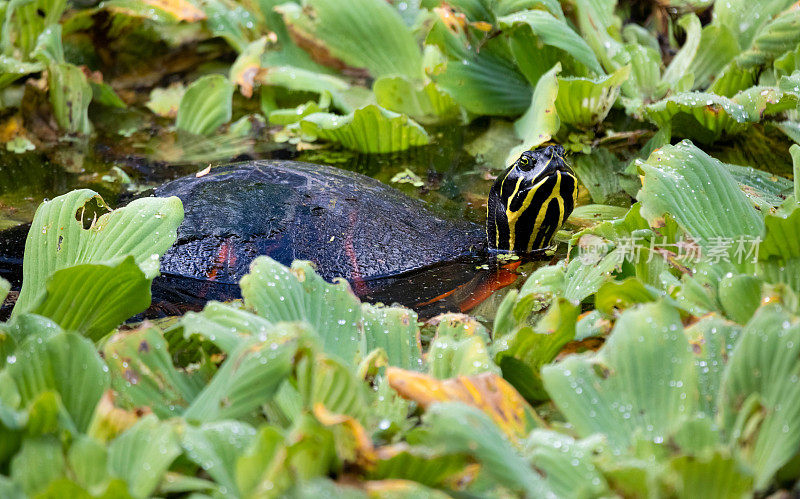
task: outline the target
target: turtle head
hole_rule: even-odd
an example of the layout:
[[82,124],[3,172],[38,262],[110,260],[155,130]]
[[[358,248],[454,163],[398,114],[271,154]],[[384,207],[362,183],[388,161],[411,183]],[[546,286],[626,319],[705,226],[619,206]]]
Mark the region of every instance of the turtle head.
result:
[[523,254],[549,247],[554,235],[574,209],[577,195],[577,178],[565,160],[565,150],[559,145],[547,145],[531,151],[526,151],[496,179],[489,193],[487,220],[487,236],[490,249]]

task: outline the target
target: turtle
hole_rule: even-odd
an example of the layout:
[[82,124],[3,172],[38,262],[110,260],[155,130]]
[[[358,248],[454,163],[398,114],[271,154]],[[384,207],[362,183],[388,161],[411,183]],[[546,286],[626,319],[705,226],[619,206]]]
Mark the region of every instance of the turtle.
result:
[[578,182],[560,145],[549,145],[524,153],[497,177],[489,192],[486,226],[435,213],[422,201],[407,196],[394,188],[362,174],[330,166],[287,160],[253,160],[218,166],[203,174],[190,175],[170,181],[154,189],[150,195],[181,198],[185,214],[174,244],[161,258],[160,276],[153,281],[153,305],[174,314],[169,305],[201,305],[211,299],[226,300],[238,297],[238,281],[248,272],[251,262],[261,254],[288,266],[295,260],[310,260],[323,279],[345,278],[359,297],[369,301],[397,302],[414,308],[429,304],[474,280],[477,269],[503,252],[529,256],[542,253],[575,206]]

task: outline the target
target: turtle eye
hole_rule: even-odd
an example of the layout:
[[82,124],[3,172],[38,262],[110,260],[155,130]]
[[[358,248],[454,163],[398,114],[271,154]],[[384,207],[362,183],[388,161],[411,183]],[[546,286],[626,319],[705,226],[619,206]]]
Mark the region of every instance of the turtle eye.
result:
[[524,155],[519,158],[517,165],[521,170],[527,171],[530,169],[531,165],[529,158]]

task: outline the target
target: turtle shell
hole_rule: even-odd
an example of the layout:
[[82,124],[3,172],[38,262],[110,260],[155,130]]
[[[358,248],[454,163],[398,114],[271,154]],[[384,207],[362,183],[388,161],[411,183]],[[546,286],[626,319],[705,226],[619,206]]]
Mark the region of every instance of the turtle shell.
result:
[[363,282],[402,274],[485,250],[485,231],[480,225],[461,220],[445,219],[434,214],[421,201],[410,198],[395,189],[364,175],[327,166],[293,161],[268,160],[238,163],[217,167],[204,176],[187,176],[170,182],[154,190],[157,196],[177,196],[184,202],[185,218],[178,231],[178,240],[162,258],[161,273],[166,276],[189,277],[221,283],[236,283],[246,274],[253,259],[260,255],[267,255],[288,266],[294,259],[311,260],[325,280],[342,277],[352,282]]

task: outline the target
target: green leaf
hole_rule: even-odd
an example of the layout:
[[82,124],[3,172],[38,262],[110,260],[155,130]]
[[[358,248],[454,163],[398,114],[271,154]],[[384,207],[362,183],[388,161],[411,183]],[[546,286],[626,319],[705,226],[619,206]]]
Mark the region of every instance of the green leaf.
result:
[[581,183],[589,192],[594,203],[628,207],[631,195],[635,195],[641,185],[638,178],[625,172],[627,165],[606,148],[596,148],[588,155],[582,154],[577,156],[573,161],[573,168]]
[[483,470],[496,482],[517,491],[523,492],[530,497],[542,497],[554,495],[540,475],[530,467],[511,445],[507,438],[486,414],[477,408],[456,402],[434,404],[426,413],[423,420],[424,425],[427,430],[423,443],[454,453],[466,453],[483,465]]
[[[282,343],[274,342],[263,342],[256,339],[246,342],[228,354],[227,358],[201,392],[197,395],[183,414],[186,421],[208,422],[245,417],[260,406],[271,400],[283,381],[291,372],[293,360],[298,348],[298,342],[287,338]],[[303,330],[298,328],[298,337],[303,334]]]
[[302,133],[339,143],[346,148],[365,153],[382,153],[395,152],[430,143],[430,137],[421,126],[406,116],[389,111],[375,105],[369,105],[345,116],[326,113],[316,113],[305,117],[298,123]]
[[187,90],[185,88],[181,82],[171,85],[165,88],[153,88],[150,93],[149,99],[145,105],[151,111],[157,115],[163,117],[172,118],[176,118],[181,99]]
[[800,330],[797,320],[777,306],[773,305],[761,308],[754,317],[745,327],[732,353],[723,377],[719,407],[721,422],[731,442],[737,445],[741,457],[753,467],[756,489],[764,489],[769,483],[774,473],[796,454],[800,441],[800,430],[795,423],[800,416]]
[[595,79],[571,77],[558,77],[558,96],[555,101],[558,118],[564,122],[579,127],[590,127],[603,121],[616,101],[619,95],[621,86],[628,77],[631,71],[630,66],[623,66],[608,76]]
[[41,492],[53,481],[63,476],[65,472],[65,462],[60,443],[52,436],[33,439],[26,439],[20,450],[11,461],[11,477],[29,497]]
[[388,448],[383,448],[379,460],[376,464],[374,471],[370,471],[370,478],[374,480],[388,479],[409,480],[428,486],[437,486],[450,477],[456,475],[463,470],[466,464],[466,456],[452,453],[442,453],[426,447],[401,444]]
[[66,0],[36,0],[28,1],[9,2],[5,15],[5,21],[0,31],[2,31],[2,50],[7,55],[11,55],[16,49],[11,45],[12,37],[18,51],[27,57],[34,49],[38,38],[45,29],[58,23],[67,6]]
[[67,63],[54,63],[48,65],[48,83],[50,100],[57,123],[65,132],[86,135],[92,133],[92,126],[88,116],[88,108],[93,96],[92,89],[83,71],[77,66]]
[[589,255],[585,258],[575,258],[567,265],[564,277],[565,286],[564,291],[564,297],[574,302],[580,302],[599,290],[603,283],[611,279],[614,272],[618,270],[624,261],[625,253],[624,248],[618,248],[605,255],[594,257]]
[[[89,189],[81,189],[55,198],[42,204],[37,210],[25,246],[25,256],[23,266],[23,283],[13,314],[17,316],[36,307],[44,295],[47,281],[56,271],[78,264],[116,263],[131,254],[149,280],[157,273],[158,258],[175,242],[177,228],[183,220],[182,204],[178,198],[142,198],[133,201],[123,208],[104,213],[105,204],[99,195]],[[91,226],[86,230],[83,225],[91,220]],[[94,206],[100,210],[93,213]]]
[[383,349],[387,356],[390,365],[408,369],[420,370],[422,362],[422,355],[419,340],[419,329],[417,325],[417,314],[408,309],[400,307],[388,307],[368,304],[364,303],[361,307],[363,322],[364,336],[366,340],[367,351],[372,351],[377,348]]
[[284,435],[275,427],[263,425],[249,448],[238,460],[236,466],[236,482],[239,490],[243,497],[267,497],[280,495],[291,483],[292,478],[286,469],[287,450]]
[[691,346],[695,359],[694,363],[697,371],[698,386],[700,393],[700,407],[707,415],[715,414],[723,372],[733,349],[741,333],[741,327],[721,318],[717,315],[708,315],[685,329],[685,333]]
[[251,338],[256,337],[263,341],[279,340],[282,336],[295,334],[293,330],[282,327],[277,327],[271,322],[251,312],[230,305],[217,302],[208,302],[201,313],[188,312],[182,317],[179,324],[183,329],[183,335],[186,339],[196,335],[208,340],[224,352],[231,352],[243,342],[247,341]]
[[685,31],[686,37],[685,43],[672,59],[668,67],[666,68],[662,77],[662,81],[673,88],[677,85],[679,80],[685,76],[690,68],[698,50],[701,40],[701,24],[699,18],[694,14],[689,14],[680,18],[677,24]]
[[[686,71],[694,75],[694,82],[693,89],[703,89],[708,87],[710,83],[718,77],[725,67],[739,52],[738,44],[734,35],[728,27],[724,25],[710,24],[703,27],[700,37],[700,41],[695,55]],[[732,94],[721,94],[729,96]]]
[[593,438],[577,441],[570,437],[553,431],[536,429],[530,434],[525,443],[525,453],[528,457],[531,464],[544,473],[547,483],[558,497],[603,497],[611,494],[605,478],[592,461],[592,457],[600,452],[604,446],[599,438]]
[[104,445],[90,437],[81,435],[71,444],[67,456],[67,462],[71,471],[73,472],[77,484],[86,489],[97,489],[110,479],[107,466],[108,456],[108,450]]
[[44,339],[40,336],[30,338],[20,345],[15,354],[15,361],[7,365],[6,369],[9,379],[15,382],[21,406],[25,407],[43,393],[52,390],[59,394],[61,402],[78,430],[85,431],[89,424],[97,404],[109,384],[109,378],[104,365],[90,341],[75,334],[62,332]]
[[[497,22],[503,31],[510,34],[512,49],[519,64],[531,83],[535,84],[538,78],[530,78],[531,70],[526,71],[526,65],[530,66],[533,61],[540,62],[535,55],[542,50],[541,45],[558,48],[561,54],[565,52],[584,65],[593,72],[602,76],[604,72],[591,48],[587,44],[566,22],[543,10],[525,10],[510,15],[498,18]],[[527,25],[530,29],[539,45],[536,50],[531,50],[529,45],[523,50],[522,46],[514,48],[514,43],[517,31],[523,29],[522,25]],[[548,67],[552,67],[552,62]]]
[[565,345],[575,337],[575,327],[580,308],[562,298],[554,301],[544,316],[537,322],[535,327],[522,327],[512,334],[502,338],[493,345],[496,352],[495,359],[503,371],[503,375],[526,399],[538,401],[547,400],[547,394],[544,390],[540,374],[541,367],[551,362]]
[[43,67],[41,64],[21,61],[10,57],[6,55],[0,54],[0,89],[4,88],[8,86],[18,79],[26,75],[42,71]]
[[337,356],[346,362],[356,365],[366,353],[366,342],[361,321],[361,306],[346,281],[340,280],[334,284],[327,283],[315,272],[309,262],[295,261],[290,269],[267,257],[258,257],[251,265],[251,272],[241,280],[242,293],[246,305],[259,315],[274,323],[285,321],[306,321],[321,338],[326,352]]
[[740,105],[725,97],[712,93],[690,92],[684,92],[666,98],[644,107],[644,113],[645,117],[661,128],[670,128],[675,135],[695,139],[704,143],[710,143],[717,140],[725,134],[734,135],[742,132],[747,129],[750,122],[750,118],[746,110]]
[[186,457],[202,468],[220,487],[220,494],[235,494],[238,490],[235,478],[236,464],[240,455],[250,446],[256,434],[256,430],[246,423],[235,421],[220,421],[220,422],[204,424],[198,427],[186,426],[180,436],[180,442]]
[[373,89],[378,105],[388,110],[407,115],[422,124],[429,125],[465,121],[464,110],[449,94],[438,87],[434,82],[430,81],[423,85],[417,85],[406,77],[397,76],[393,77],[383,77],[376,80]]
[[479,115],[502,116],[516,116],[525,111],[531,101],[531,90],[527,80],[505,53],[505,47],[497,44],[505,41],[500,39],[490,40],[477,52],[468,50],[470,43],[464,34],[457,35],[452,32],[438,19],[427,36],[426,42],[431,46],[436,46],[448,58],[431,72],[431,79],[447,92],[468,111]]
[[772,61],[787,52],[797,47],[797,41],[800,36],[800,12],[796,9],[788,9],[772,19],[760,29],[749,48],[737,56],[736,62],[746,69],[753,66],[760,66]]
[[177,129],[197,135],[211,135],[222,125],[230,121],[232,114],[232,97],[235,85],[222,75],[213,74],[201,77],[189,85],[181,99],[178,109],[176,123]]
[[166,343],[160,330],[155,326],[141,328],[125,334],[117,334],[110,338],[103,347],[103,353],[112,376],[112,384],[120,399],[130,408],[148,406],[156,416],[163,419],[180,415],[201,390],[200,380],[196,380],[175,368]]
[[367,68],[373,77],[402,75],[418,81],[422,76],[422,57],[411,30],[405,26],[399,14],[389,4],[367,0],[352,0],[345,9],[337,0],[305,0],[303,7],[290,3],[281,4],[277,9],[283,16],[284,21],[295,37],[304,40],[307,45],[329,51],[330,55],[352,66]]
[[762,293],[762,282],[754,276],[741,274],[739,275],[730,275],[723,278],[719,283],[718,298],[726,315],[732,320],[743,325],[748,322],[760,305]]
[[800,290],[800,242],[797,237],[800,232],[800,208],[796,207],[788,214],[768,215],[765,219],[766,230],[763,241],[758,247],[758,254],[757,275],[769,283],[786,283],[795,291]]
[[176,427],[172,424],[160,422],[154,415],[144,417],[135,425],[111,442],[108,448],[108,466],[111,474],[126,481],[130,492],[134,497],[141,498],[150,496],[161,481],[164,474],[173,462],[181,453]]
[[136,262],[131,254],[115,265],[93,264],[81,264],[55,271],[47,281],[45,293],[31,312],[51,319],[65,330],[78,332],[94,341],[98,340],[127,319],[147,309],[151,304],[150,281]]
[[761,218],[724,165],[701,150],[688,141],[683,141],[675,146],[665,146],[655,152],[639,168],[644,172],[643,187],[637,197],[642,206],[641,213],[652,225],[665,214],[670,214],[682,228],[702,244],[707,244],[717,238],[757,238],[764,228]]
[[559,91],[559,81],[557,76],[561,69],[560,63],[556,63],[551,69],[540,78],[533,93],[529,108],[513,125],[517,135],[524,142],[510,150],[505,162],[508,165],[513,164],[523,151],[531,150],[549,140],[558,132],[561,123],[555,105]]
[[678,456],[669,461],[669,469],[678,476],[675,492],[677,496],[684,497],[696,494],[698,497],[723,499],[727,498],[752,496],[753,477],[736,459],[721,451],[717,451],[709,456],[696,457],[692,456]]
[[714,23],[726,26],[737,38],[739,47],[743,49],[749,47],[758,32],[778,14],[792,4],[792,0],[767,0],[756,3],[745,0],[732,0],[728,2],[719,3],[714,6]]
[[635,44],[626,44],[618,54],[616,58],[620,65],[631,65],[630,77],[621,85],[621,91],[624,96],[639,100],[638,105],[664,94],[661,90],[661,53],[652,47]]
[[623,46],[620,40],[620,32],[622,21],[614,11],[617,3],[607,0],[576,0],[574,4],[578,27],[584,39],[592,49],[606,71],[614,71],[618,66],[614,60],[616,55],[623,50]]
[[335,76],[293,66],[275,66],[269,68],[267,72],[260,76],[260,82],[264,85],[280,86],[290,90],[311,92],[323,95],[329,93],[336,108],[346,113],[351,113],[357,109],[375,103],[375,97],[372,92],[360,86],[352,85],[343,79]]
[[315,410],[318,404],[323,406],[325,410],[335,415],[346,415],[361,421],[366,420],[370,394],[364,381],[358,377],[352,369],[336,358],[319,355],[314,358],[306,357],[297,364],[297,390],[301,395],[306,408],[310,410]]
[[660,444],[675,431],[683,419],[693,415],[697,408],[698,390],[694,363],[688,341],[684,335],[678,311],[662,301],[625,311],[618,320],[608,340],[597,353],[570,356],[558,364],[545,366],[542,371],[544,386],[554,402],[579,435],[584,437],[597,433],[605,434],[611,447],[620,450],[628,448],[638,435]]

